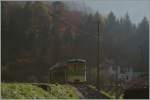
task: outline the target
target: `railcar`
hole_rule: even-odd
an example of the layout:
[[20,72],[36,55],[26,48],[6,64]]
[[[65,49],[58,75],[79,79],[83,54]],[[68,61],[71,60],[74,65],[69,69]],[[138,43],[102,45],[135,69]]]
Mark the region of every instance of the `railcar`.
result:
[[80,59],[71,59],[64,63],[58,63],[53,66],[49,69],[49,78],[50,76],[49,80],[50,79],[49,81],[52,83],[63,83],[70,82],[68,83],[81,82],[86,82],[86,60]]

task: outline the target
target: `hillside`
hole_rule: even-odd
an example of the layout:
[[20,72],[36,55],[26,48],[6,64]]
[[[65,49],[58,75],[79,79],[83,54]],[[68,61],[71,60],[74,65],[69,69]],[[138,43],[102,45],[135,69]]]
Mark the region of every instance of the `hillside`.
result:
[[3,99],[61,99],[59,98],[64,99],[78,99],[79,97],[76,93],[76,92],[73,87],[72,87],[69,85],[65,85],[53,84],[49,84],[48,90],[47,91],[35,85],[33,85],[29,83],[2,83],[1,86],[1,94]]

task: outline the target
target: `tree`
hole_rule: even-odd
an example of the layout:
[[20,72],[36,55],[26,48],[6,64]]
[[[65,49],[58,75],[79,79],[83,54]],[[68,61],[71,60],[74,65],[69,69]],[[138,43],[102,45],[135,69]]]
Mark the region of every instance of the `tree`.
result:
[[[148,55],[149,49],[149,25],[148,21],[146,17],[145,16],[139,25],[138,24],[137,33],[138,37],[137,40],[138,38],[137,44],[138,42],[138,47],[141,47],[142,48],[142,52],[140,49],[139,54],[140,58],[140,62],[142,62],[142,66],[138,66],[141,67],[142,70],[147,71],[148,69],[149,63],[148,65],[149,56],[148,58],[149,53]],[[141,52],[142,54],[144,56],[141,56]]]

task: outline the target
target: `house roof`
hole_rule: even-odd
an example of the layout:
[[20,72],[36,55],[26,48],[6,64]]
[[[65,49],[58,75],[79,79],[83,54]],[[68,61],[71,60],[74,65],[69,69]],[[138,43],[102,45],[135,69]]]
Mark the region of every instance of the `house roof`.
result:
[[[66,65],[67,67],[66,63],[57,62],[59,63],[57,63],[48,69],[51,70],[58,68],[64,68]],[[70,59],[72,60],[68,60],[67,63],[84,63],[87,61],[83,59]]]
[[56,63],[56,64],[49,68],[49,70],[52,70],[58,68],[63,68],[67,65],[64,63]]

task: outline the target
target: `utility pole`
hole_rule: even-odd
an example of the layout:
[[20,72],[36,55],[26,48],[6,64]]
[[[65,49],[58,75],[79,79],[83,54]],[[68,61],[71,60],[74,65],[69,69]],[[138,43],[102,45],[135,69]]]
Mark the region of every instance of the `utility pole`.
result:
[[97,45],[97,51],[98,49],[97,54],[97,86],[96,86],[99,91],[100,87],[99,85],[100,83],[100,70],[99,66],[100,54],[99,49],[100,51],[99,43],[100,45],[100,28],[99,30],[100,23],[98,19],[98,32]]
[[[140,66],[142,66],[143,68],[144,62],[144,57],[142,44],[140,47],[139,45],[140,53]],[[143,69],[142,70],[143,72]]]
[[118,85],[118,65],[116,63],[115,65],[116,69],[115,67],[116,71],[116,79],[115,81],[116,85],[115,83],[116,88],[115,86],[116,91],[115,98],[118,99],[118,93],[117,95]]
[[[103,45],[102,47],[103,43],[103,34],[104,30],[103,23],[102,24],[101,20],[98,19],[98,34],[97,38],[98,36],[97,41],[97,51],[98,49],[97,54],[97,89],[99,90],[102,85],[101,83],[100,85],[100,68],[102,66],[103,58]],[[101,33],[100,30],[100,24],[101,26]],[[101,66],[100,65],[101,62]]]

